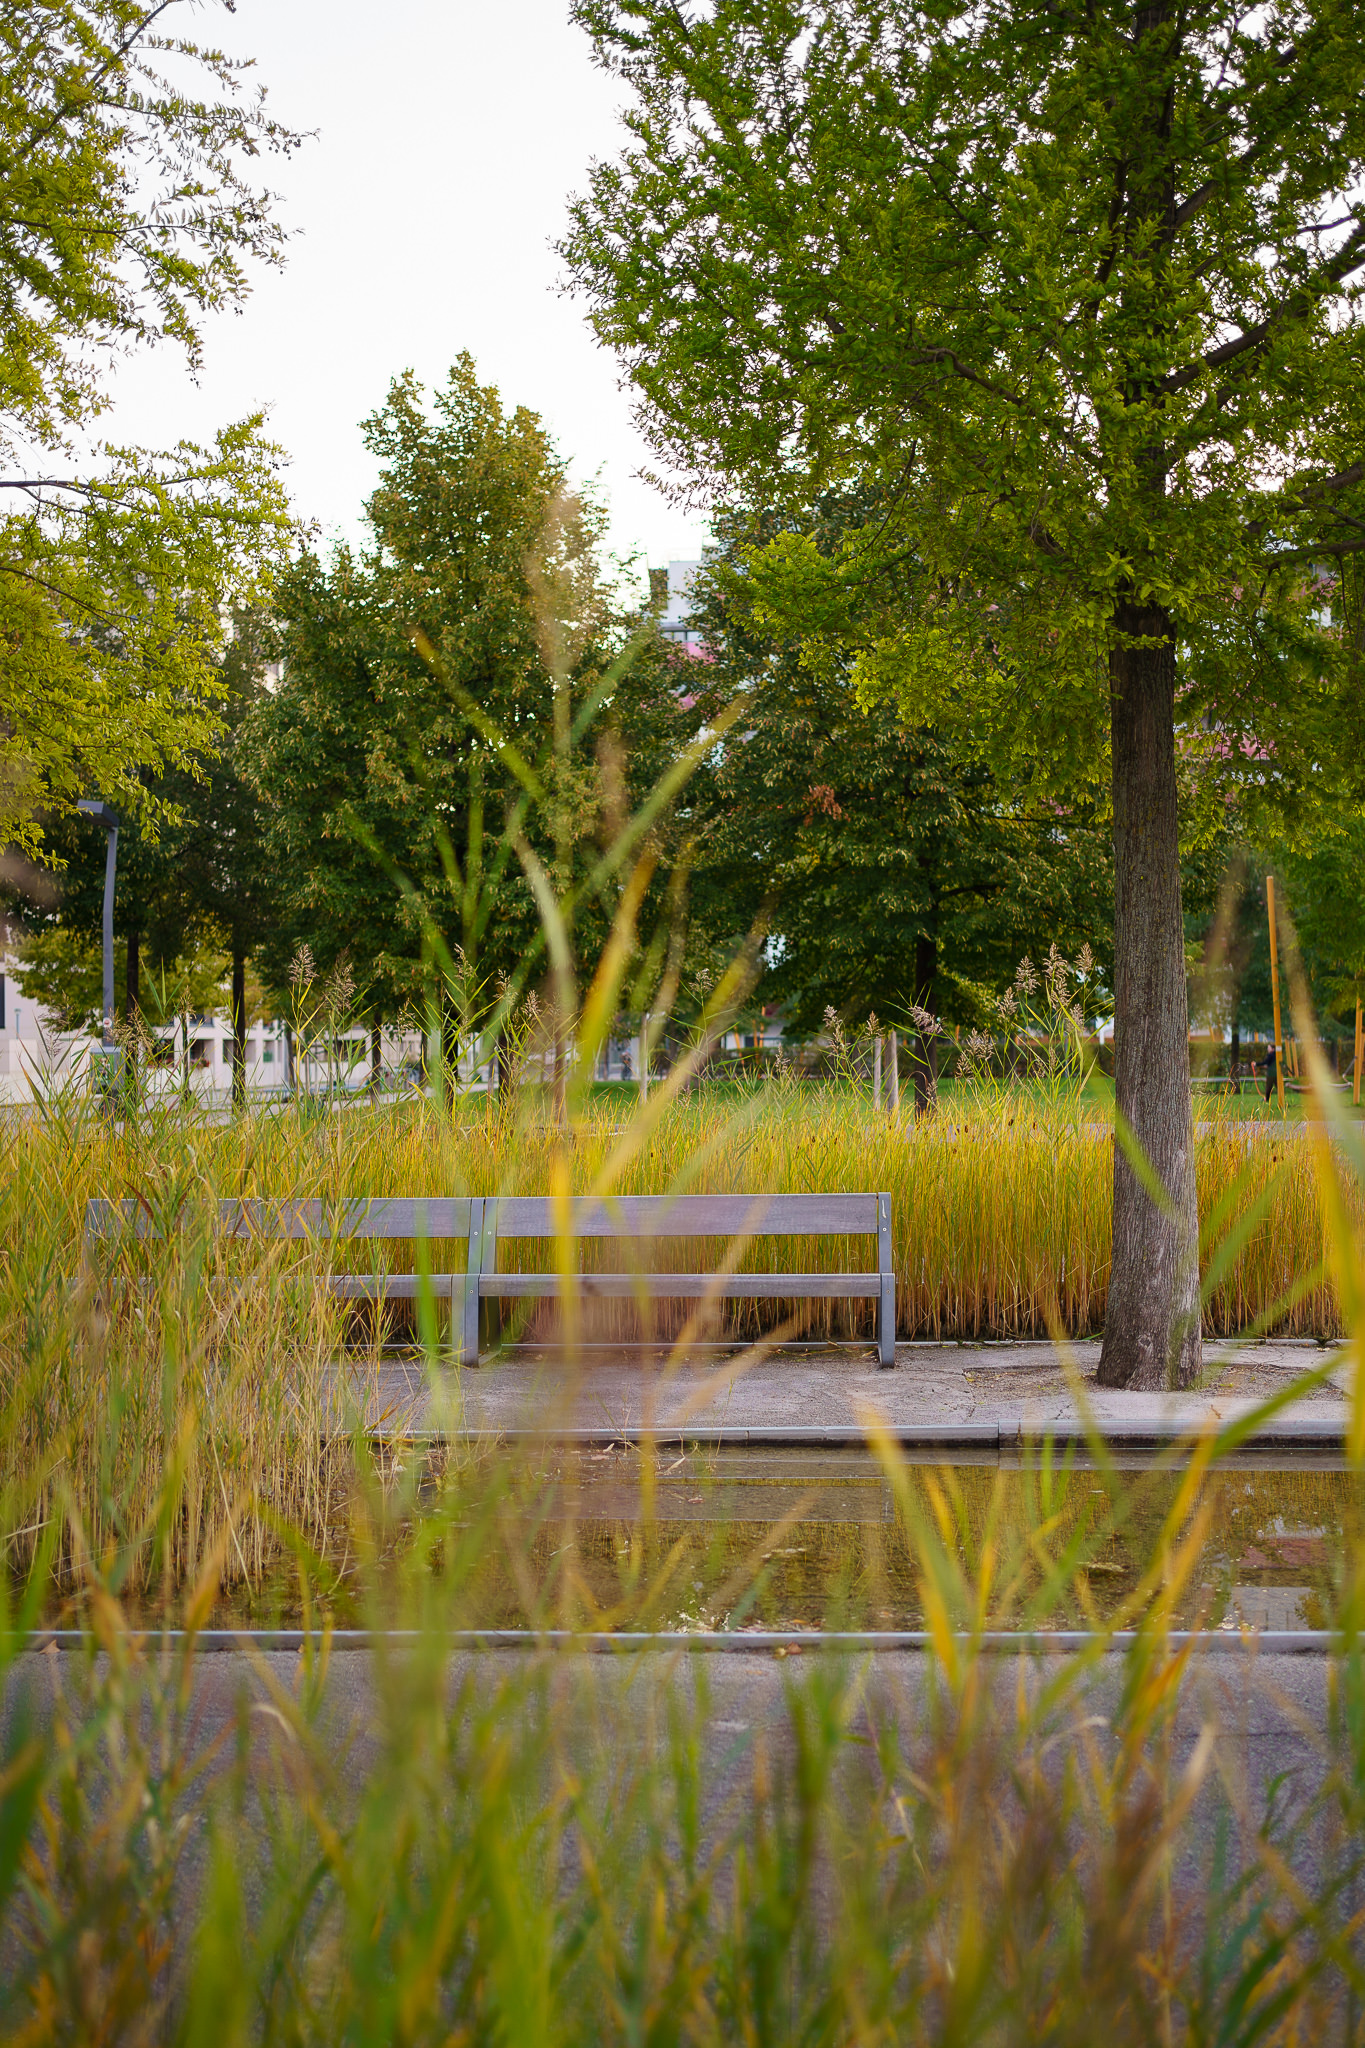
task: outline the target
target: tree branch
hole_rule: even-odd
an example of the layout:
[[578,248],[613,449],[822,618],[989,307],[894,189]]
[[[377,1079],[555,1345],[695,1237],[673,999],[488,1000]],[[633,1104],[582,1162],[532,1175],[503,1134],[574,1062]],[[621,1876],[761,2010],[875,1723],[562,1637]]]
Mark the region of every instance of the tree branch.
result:
[[1276,552],[1266,558],[1270,566],[1299,561],[1313,561],[1325,557],[1337,558],[1347,555],[1365,554],[1365,539],[1324,541],[1305,546]]
[[[1365,460],[1359,460],[1347,468],[1326,477],[1308,480],[1296,487],[1288,487],[1268,502],[1267,516],[1248,523],[1243,530],[1248,539],[1255,540],[1267,531],[1277,519],[1308,510],[1316,503],[1365,480]],[[1324,542],[1301,550],[1291,550],[1285,555],[1275,555],[1274,560],[1287,559],[1295,554],[1326,551],[1328,544]]]
[[938,363],[947,362],[958,376],[1022,410],[1025,403],[1021,395],[999,385],[963,364],[954,350],[945,346],[917,350],[910,360],[914,366],[931,366]]
[[1283,300],[1263,320],[1202,357],[1199,363],[1168,375],[1156,388],[1170,395],[1186,388],[1205,371],[1221,368],[1251,350],[1260,348],[1277,328],[1307,312],[1316,298],[1326,289],[1341,282],[1345,275],[1365,259],[1365,225],[1358,225],[1339,251],[1323,265],[1318,273]]

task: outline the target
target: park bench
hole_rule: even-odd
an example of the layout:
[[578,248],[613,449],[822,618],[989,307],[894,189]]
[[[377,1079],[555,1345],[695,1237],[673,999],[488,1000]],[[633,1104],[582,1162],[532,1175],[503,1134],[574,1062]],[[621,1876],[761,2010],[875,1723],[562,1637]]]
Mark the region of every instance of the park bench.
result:
[[[876,1302],[876,1339],[880,1364],[894,1364],[895,1284],[891,1255],[891,1205],[889,1193],[823,1195],[696,1195],[571,1199],[568,1219],[574,1241],[620,1240],[635,1244],[663,1239],[855,1236],[876,1238],[877,1267],[865,1271],[766,1272],[725,1271],[721,1262],[711,1272],[682,1272],[634,1264],[614,1271],[574,1268],[575,1283],[584,1296],[635,1299],[862,1299]],[[350,1301],[417,1299],[424,1286],[451,1303],[451,1346],[463,1363],[478,1364],[482,1318],[490,1344],[500,1336],[500,1306],[503,1301],[554,1298],[563,1284],[556,1270],[499,1270],[499,1247],[517,1240],[551,1240],[557,1235],[555,1203],[540,1197],[422,1197],[355,1200],[334,1204],[264,1200],[220,1201],[216,1225],[226,1236],[263,1241],[303,1241],[335,1251],[343,1242],[465,1240],[467,1251],[463,1273],[327,1273],[328,1291]],[[159,1227],[143,1202],[96,1200],[87,1205],[86,1245],[130,1230],[136,1238],[159,1235]]]
[[[328,1291],[350,1301],[416,1300],[425,1286],[435,1298],[451,1300],[451,1346],[463,1359],[478,1360],[478,1297],[472,1283],[477,1274],[480,1229],[484,1207],[482,1198],[456,1197],[351,1199],[327,1205],[317,1201],[229,1200],[218,1203],[217,1227],[224,1236],[268,1242],[292,1241],[327,1247],[329,1254],[346,1241],[418,1242],[464,1240],[467,1254],[467,1270],[453,1273],[329,1272],[326,1277]],[[155,1219],[143,1202],[96,1200],[87,1205],[85,1229],[86,1246],[129,1229],[136,1238],[161,1234]]]
[[[711,1271],[684,1272],[635,1264],[619,1270],[575,1269],[576,1284],[585,1297],[628,1299],[859,1299],[875,1301],[878,1356],[881,1366],[894,1365],[895,1287],[891,1245],[891,1199],[889,1193],[697,1195],[572,1198],[568,1211],[573,1241],[623,1240],[632,1244],[667,1239],[850,1236],[876,1238],[876,1269],[860,1271],[757,1272],[725,1270],[722,1261]],[[499,1269],[499,1247],[515,1240],[547,1240],[557,1235],[555,1203],[540,1197],[486,1198],[477,1281],[479,1300],[487,1305],[486,1330],[491,1340],[498,1335],[501,1302],[554,1297],[562,1284],[556,1271]]]

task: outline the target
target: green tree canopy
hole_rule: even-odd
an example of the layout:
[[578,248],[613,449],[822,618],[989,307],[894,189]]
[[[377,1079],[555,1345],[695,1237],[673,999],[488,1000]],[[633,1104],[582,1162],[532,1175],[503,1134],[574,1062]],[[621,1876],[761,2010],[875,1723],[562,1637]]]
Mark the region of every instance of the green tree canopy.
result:
[[511,977],[535,950],[543,927],[532,878],[542,873],[561,904],[576,898],[579,936],[595,944],[614,901],[615,837],[638,797],[669,767],[697,721],[668,687],[660,650],[647,644],[616,674],[611,668],[633,623],[617,604],[600,565],[601,513],[568,493],[565,469],[539,417],[523,407],[508,411],[463,355],[429,402],[411,374],[398,379],[364,431],[382,470],[367,509],[374,545],[360,556],[341,548],[329,565],[306,553],[281,585],[286,670],[281,688],[261,701],[252,724],[256,776],[266,809],[266,846],[288,905],[265,956],[278,982],[294,947],[306,941],[320,969],[348,951],[363,1001],[384,1015],[426,995],[439,960],[429,944],[434,930],[458,968],[472,1016],[487,1011],[500,977]]
[[597,167],[565,248],[602,339],[621,352],[640,395],[641,424],[672,468],[796,504],[846,478],[875,479],[894,510],[841,564],[790,538],[770,562],[786,617],[800,604],[813,635],[839,633],[843,594],[909,545],[931,572],[922,600],[859,652],[862,687],[945,734],[952,725],[1064,778],[1109,763],[1115,819],[1117,1102],[1171,1198],[1159,1206],[1116,1148],[1114,1252],[1101,1376],[1110,1383],[1188,1382],[1199,1369],[1197,1242],[1177,804],[1175,721],[1216,723],[1207,761],[1274,757],[1276,795],[1359,781],[1361,704],[1330,578],[1315,590],[1315,571],[1365,550],[1365,384],[1358,286],[1365,257],[1365,45],[1354,0],[1283,0],[1250,12],[1233,2],[1075,5],[998,0],[721,0],[704,10],[656,0],[577,0],[600,56],[635,88],[622,155]]
[[[931,728],[906,728],[893,707],[859,703],[846,654],[802,660],[800,642],[756,627],[748,565],[763,519],[730,512],[720,523],[722,546],[708,561],[695,618],[713,661],[696,666],[694,687],[706,705],[742,698],[742,714],[691,802],[705,820],[694,887],[698,914],[737,936],[766,907],[773,959],[761,992],[785,1001],[797,1030],[817,1030],[827,1006],[859,1023],[873,1010],[888,1022],[902,1020],[914,1003],[959,1024],[987,1022],[991,995],[1007,987],[1023,954],[1042,959],[1054,941],[1073,954],[1085,943],[1106,964],[1112,959],[1112,900],[1107,835],[1084,796],[1070,805],[1003,781],[983,760],[954,751]],[[829,496],[818,509],[814,535],[825,553],[841,550],[847,535],[880,514]],[[895,570],[907,609],[916,578],[912,563]]]
[[[259,799],[244,771],[243,738],[276,651],[274,627],[255,613],[238,614],[221,658],[218,688],[222,727],[211,759],[165,772],[149,795],[166,816],[158,831],[135,816],[119,829],[114,907],[120,1007],[130,1022],[138,1009],[154,1024],[161,1020],[163,988],[168,999],[190,969],[193,998],[218,1004],[224,993],[217,985],[225,968],[238,1055],[233,1079],[244,1100],[245,979],[248,959],[276,923],[277,877],[265,857]],[[27,992],[74,1027],[98,1017],[106,832],[84,815],[59,815],[45,819],[44,852],[57,871],[47,875],[24,863],[2,891],[28,935],[24,975]]]
[[172,31],[188,0],[47,0],[0,10],[0,486],[7,508],[0,516],[0,840],[37,841],[37,817],[96,789],[126,813],[155,805],[156,776],[210,744],[217,725],[214,692],[226,604],[255,601],[290,532],[277,455],[254,418],[225,429],[210,448],[181,443],[165,454],[99,446],[78,458],[75,442],[111,400],[107,371],[120,350],[168,340],[199,361],[201,315],[244,298],[248,261],[280,261],[284,238],[269,191],[250,177],[263,155],[296,142],[246,87],[246,66]]

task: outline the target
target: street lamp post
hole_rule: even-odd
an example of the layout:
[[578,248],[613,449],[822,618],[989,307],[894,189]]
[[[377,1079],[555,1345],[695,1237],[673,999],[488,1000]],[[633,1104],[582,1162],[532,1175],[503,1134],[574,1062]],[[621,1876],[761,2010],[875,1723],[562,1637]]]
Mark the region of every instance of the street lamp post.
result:
[[77,809],[105,827],[107,834],[106,870],[103,909],[102,951],[103,985],[102,1051],[105,1056],[106,1082],[112,1080],[113,1056],[115,1052],[114,1033],[114,984],[113,915],[119,821],[111,806],[99,799],[78,801]]

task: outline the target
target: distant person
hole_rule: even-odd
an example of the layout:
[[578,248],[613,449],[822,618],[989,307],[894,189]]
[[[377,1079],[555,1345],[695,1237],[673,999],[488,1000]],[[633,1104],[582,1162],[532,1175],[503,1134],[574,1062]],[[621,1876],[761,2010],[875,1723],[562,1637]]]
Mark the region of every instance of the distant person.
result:
[[1277,1074],[1277,1061],[1276,1048],[1272,1044],[1268,1049],[1264,1063],[1265,1077],[1265,1098],[1268,1104],[1276,1088]]

